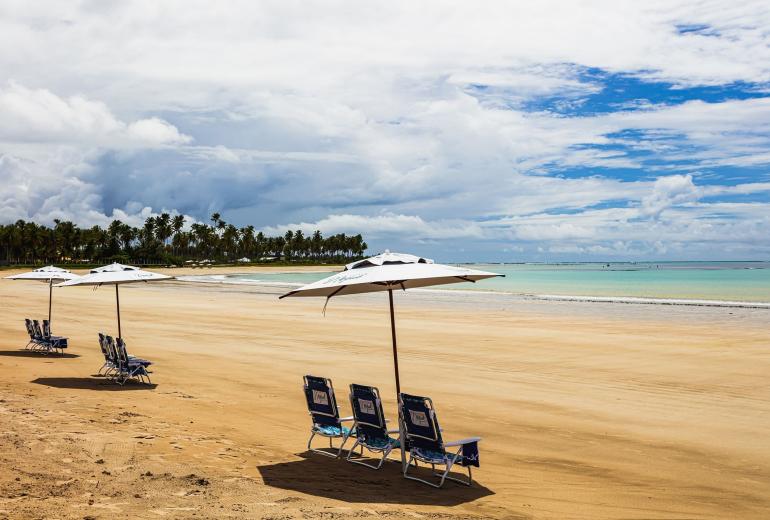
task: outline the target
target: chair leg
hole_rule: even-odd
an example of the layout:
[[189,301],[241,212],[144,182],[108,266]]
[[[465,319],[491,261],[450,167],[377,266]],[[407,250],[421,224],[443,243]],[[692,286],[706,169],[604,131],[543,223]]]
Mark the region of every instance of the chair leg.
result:
[[413,461],[416,467],[418,467],[416,459],[410,454],[410,458],[403,472],[405,478],[421,482],[435,488],[441,488],[446,480],[450,480],[468,486],[472,486],[471,467],[468,466],[468,481],[449,476],[450,471],[459,458],[459,452],[448,461],[445,470],[441,473],[436,473],[435,468],[435,464],[431,463],[432,469],[432,474],[440,477],[438,483],[429,481],[424,479],[409,475],[408,474],[409,468]]
[[[350,437],[352,433],[352,429],[348,434],[344,434],[344,429],[343,432],[343,438],[338,450],[336,457],[337,458],[341,458],[342,456],[342,451],[344,446]],[[330,447],[332,443],[332,439],[330,437]]]
[[346,460],[352,463],[358,464],[376,470],[380,469],[386,460],[388,456],[392,450],[392,446],[389,446],[382,450],[382,454],[378,462],[379,463],[374,464],[366,462],[363,460],[356,460],[351,458],[355,451],[356,446],[360,446],[361,450],[360,458],[363,458],[364,445],[358,441],[358,438],[353,446],[348,452]]
[[[342,441],[340,445],[337,449],[337,453],[331,453],[318,449],[312,448],[311,444],[314,437],[316,436],[317,432],[311,429],[311,435],[308,441],[307,446],[308,451],[309,451],[329,457],[334,458],[340,458],[342,455],[342,451],[345,444],[350,437],[350,433],[342,436]],[[328,437],[329,441],[330,448],[334,450],[333,441],[334,437]]]
[[[358,463],[360,462],[351,460],[351,456],[355,454],[355,451],[356,447],[360,445],[360,443],[358,439],[357,438],[354,444],[350,450],[348,450],[348,453],[346,457],[346,460],[350,462],[354,462]],[[361,455],[363,455],[363,446],[361,445]]]
[[[332,458],[337,458],[339,454],[333,454],[319,449],[313,448],[311,446],[313,438],[318,434],[313,430],[310,437],[308,441],[307,447],[309,451],[322,455]],[[330,442],[331,444],[331,437]]]
[[380,469],[393,449],[392,446],[388,446],[383,452],[382,456],[376,468],[376,469]]

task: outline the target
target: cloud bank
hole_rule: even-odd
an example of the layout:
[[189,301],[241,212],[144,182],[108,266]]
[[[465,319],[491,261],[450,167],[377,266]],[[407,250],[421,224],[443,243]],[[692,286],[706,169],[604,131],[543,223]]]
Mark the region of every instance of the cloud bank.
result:
[[0,31],[6,43],[0,47],[0,221],[71,219],[83,224],[107,223],[114,218],[134,222],[166,209],[204,220],[215,210],[235,224],[254,224],[269,232],[300,228],[309,231],[364,233],[373,249],[403,249],[445,260],[518,260],[677,258],[767,258],[770,248],[766,230],[770,211],[770,11],[764,2],[591,2],[486,3],[482,6],[459,2],[318,3],[232,2],[225,7],[203,2],[27,3],[10,1],[0,6]]

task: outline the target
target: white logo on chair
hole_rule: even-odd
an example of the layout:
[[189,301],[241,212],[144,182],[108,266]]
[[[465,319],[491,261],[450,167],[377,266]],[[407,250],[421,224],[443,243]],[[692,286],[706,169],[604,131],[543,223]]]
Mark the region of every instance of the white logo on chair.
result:
[[369,400],[359,399],[358,402],[360,411],[365,414],[375,415],[375,407],[373,401]]
[[325,392],[317,390],[313,390],[313,402],[319,405],[328,406],[329,404],[328,396]]
[[427,416],[424,412],[409,410],[410,417],[412,423],[418,426],[425,427],[429,427],[429,424]]

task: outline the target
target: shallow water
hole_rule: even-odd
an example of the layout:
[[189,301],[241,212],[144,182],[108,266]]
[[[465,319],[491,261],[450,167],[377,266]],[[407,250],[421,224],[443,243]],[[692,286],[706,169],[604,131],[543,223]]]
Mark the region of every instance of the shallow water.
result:
[[[462,283],[441,287],[446,290],[489,291],[534,296],[546,299],[597,299],[601,301],[633,301],[641,298],[643,303],[688,303],[710,305],[733,304],[770,304],[770,262],[662,262],[658,263],[638,263],[506,264],[465,264],[465,266],[500,273],[506,277],[486,280],[474,284]],[[224,283],[299,285],[313,282],[328,276],[329,272],[288,272],[282,273],[241,274],[194,277],[200,281],[216,281]]]

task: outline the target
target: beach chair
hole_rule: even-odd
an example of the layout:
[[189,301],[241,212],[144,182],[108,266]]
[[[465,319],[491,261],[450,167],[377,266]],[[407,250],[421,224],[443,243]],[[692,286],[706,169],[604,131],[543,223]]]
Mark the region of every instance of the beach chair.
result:
[[116,357],[114,349],[114,341],[112,337],[108,335],[104,335],[102,343],[99,345],[104,348],[103,352],[105,356],[105,363],[107,367],[103,375],[106,377],[111,378],[118,369],[117,357]]
[[[312,419],[311,433],[307,446],[308,450],[316,453],[334,458],[340,458],[344,446],[351,434],[351,430],[341,424],[345,422],[352,421],[353,417],[340,418],[331,380],[306,374],[304,378],[304,389],[309,413]],[[335,449],[333,445],[333,439],[342,439],[338,448],[336,454],[310,447],[316,435],[329,438],[329,449]]]
[[[354,420],[354,432],[356,440],[345,459],[354,463],[363,465],[373,469],[379,469],[385,461],[392,450],[400,446],[398,439],[389,436],[393,433],[399,433],[398,429],[388,430],[378,389],[364,385],[350,384],[350,399]],[[379,463],[374,464],[354,457],[356,447],[361,447],[360,457],[363,458],[364,448],[380,455]]]
[[[480,437],[474,437],[452,442],[444,442],[432,401],[429,398],[400,393],[399,404],[405,430],[405,436],[409,454],[408,462],[404,469],[404,476],[409,479],[418,481],[440,489],[447,479],[470,486],[472,482],[471,466],[479,467],[478,444]],[[430,481],[409,474],[409,469],[418,467],[418,461],[431,465],[433,476],[438,477],[438,481]],[[468,480],[448,476],[455,463],[467,468],[468,474]],[[444,471],[436,472],[436,466],[444,466]],[[458,448],[455,452],[446,448]]]
[[128,355],[125,343],[122,338],[115,339],[115,348],[119,367],[118,372],[119,374],[117,380],[118,384],[123,385],[129,379],[137,379],[143,383],[151,384],[150,373],[147,369],[152,363],[151,361],[131,356]]
[[99,346],[105,361],[98,371],[97,374],[104,376],[108,376],[111,372],[117,368],[113,361],[111,354],[107,347],[107,340],[105,334],[99,332],[98,335]]
[[42,330],[39,320],[33,319],[32,322],[33,323],[34,335],[37,347],[35,350],[39,352],[45,353],[49,353],[52,349],[51,343],[45,339]]
[[37,340],[32,320],[27,318],[25,321],[25,325],[30,339],[24,349],[30,350],[34,350],[37,346]]
[[115,381],[120,377],[120,363],[114,338],[109,335],[105,335],[104,340],[104,344],[107,354],[107,358],[109,362],[109,368],[104,375],[109,378]]
[[60,336],[55,336],[51,334],[50,321],[44,319],[43,322],[42,332],[44,341],[45,341],[49,344],[51,349],[55,352],[58,350],[61,355],[64,351],[68,346],[68,338]]

